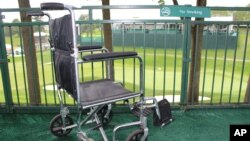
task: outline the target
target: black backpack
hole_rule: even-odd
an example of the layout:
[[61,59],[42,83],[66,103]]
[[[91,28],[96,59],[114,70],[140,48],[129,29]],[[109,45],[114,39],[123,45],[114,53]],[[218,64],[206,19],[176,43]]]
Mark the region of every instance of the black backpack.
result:
[[164,99],[158,102],[159,111],[161,116],[160,120],[159,117],[157,115],[156,111],[154,108],[153,117],[153,124],[156,126],[163,126],[173,121],[173,119],[171,111],[170,103],[165,99]]

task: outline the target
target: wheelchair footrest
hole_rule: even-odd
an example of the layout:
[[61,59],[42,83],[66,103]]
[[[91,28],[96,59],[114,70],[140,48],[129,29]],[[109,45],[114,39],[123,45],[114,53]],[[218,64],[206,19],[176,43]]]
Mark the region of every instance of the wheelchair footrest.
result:
[[[134,115],[139,117],[140,115],[140,107],[136,106],[134,106],[132,110],[131,110]],[[152,113],[153,112],[151,108],[147,108],[143,109],[143,116],[145,116],[145,117]]]

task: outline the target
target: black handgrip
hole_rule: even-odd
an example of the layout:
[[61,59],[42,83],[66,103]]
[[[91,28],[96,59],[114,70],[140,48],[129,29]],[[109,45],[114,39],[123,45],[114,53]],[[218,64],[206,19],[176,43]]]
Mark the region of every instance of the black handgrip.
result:
[[41,11],[30,11],[25,14],[28,16],[44,16],[44,13]]
[[64,4],[60,3],[42,3],[40,4],[41,10],[64,10]]

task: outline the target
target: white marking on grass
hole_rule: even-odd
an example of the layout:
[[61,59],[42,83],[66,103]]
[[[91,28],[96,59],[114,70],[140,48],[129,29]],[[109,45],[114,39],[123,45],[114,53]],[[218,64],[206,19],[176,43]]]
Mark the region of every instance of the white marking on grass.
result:
[[[175,96],[171,95],[166,95],[165,98],[166,99],[171,103],[174,103],[172,102],[176,103],[180,102],[180,95],[173,95]],[[202,99],[202,96],[199,96],[199,101],[203,101],[201,100],[206,101],[210,100],[210,98],[208,97],[203,97]],[[158,100],[156,101],[159,101],[163,99],[163,96],[156,96],[154,97]],[[153,103],[153,101],[151,100],[149,100],[145,102],[149,103]]]
[[46,85],[45,88],[47,90],[52,90],[50,91],[57,90],[57,86],[55,85]]

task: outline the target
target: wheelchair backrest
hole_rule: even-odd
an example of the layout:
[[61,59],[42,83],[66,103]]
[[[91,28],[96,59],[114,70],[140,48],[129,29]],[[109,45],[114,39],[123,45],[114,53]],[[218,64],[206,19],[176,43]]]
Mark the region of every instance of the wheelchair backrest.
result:
[[58,18],[55,19],[51,22],[50,27],[52,35],[52,39],[54,48],[53,55],[56,79],[57,85],[61,88],[65,90],[75,98],[77,98],[76,93],[76,77],[75,64],[74,57],[71,55],[73,47],[72,42],[73,44],[73,34],[72,29],[71,16],[69,15],[65,15],[65,16]]

